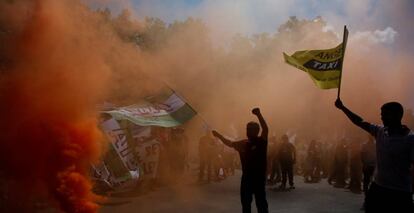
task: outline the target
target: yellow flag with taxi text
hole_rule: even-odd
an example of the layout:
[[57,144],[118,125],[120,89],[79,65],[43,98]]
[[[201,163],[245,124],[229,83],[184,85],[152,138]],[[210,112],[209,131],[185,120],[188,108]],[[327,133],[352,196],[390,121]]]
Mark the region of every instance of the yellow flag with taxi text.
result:
[[347,38],[347,32],[345,28],[344,37],[344,42],[340,44],[334,48],[330,49],[316,50],[310,50],[298,51],[290,56],[283,52],[285,62],[303,71],[307,72],[317,87],[323,89],[340,88],[342,72],[342,68]]

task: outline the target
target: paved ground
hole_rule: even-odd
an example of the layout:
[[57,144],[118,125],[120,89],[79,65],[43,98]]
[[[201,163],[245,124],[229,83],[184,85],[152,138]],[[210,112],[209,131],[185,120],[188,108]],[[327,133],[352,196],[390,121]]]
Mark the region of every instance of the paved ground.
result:
[[[121,194],[116,197],[111,199],[101,208],[100,213],[127,213],[131,212],[160,213],[172,212],[189,213],[226,213],[241,212],[239,197],[240,172],[224,181],[200,185],[195,183],[167,188],[161,188],[146,194],[135,194],[133,193]],[[297,188],[289,192],[279,192],[268,189],[267,194],[270,212],[285,213],[329,213],[333,212],[340,213],[358,213],[363,199],[363,195],[351,193],[343,189],[334,188],[327,184],[325,180],[320,183],[310,184],[304,184],[301,177],[296,177]],[[255,213],[255,207],[253,202],[252,208]]]

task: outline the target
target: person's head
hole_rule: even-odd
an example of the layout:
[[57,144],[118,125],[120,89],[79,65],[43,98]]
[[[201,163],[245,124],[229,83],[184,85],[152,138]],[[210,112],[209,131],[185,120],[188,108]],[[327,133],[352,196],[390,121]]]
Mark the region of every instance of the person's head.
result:
[[254,122],[249,122],[248,124],[247,122],[246,131],[247,136],[250,140],[250,138],[254,138],[258,136],[260,129],[260,127],[258,123]]
[[285,133],[283,136],[282,134],[281,141],[282,143],[286,143],[289,142],[289,139],[287,135]]
[[385,127],[386,126],[396,126],[401,125],[401,122],[404,112],[403,108],[401,104],[397,102],[391,102],[384,104],[381,108],[381,119]]

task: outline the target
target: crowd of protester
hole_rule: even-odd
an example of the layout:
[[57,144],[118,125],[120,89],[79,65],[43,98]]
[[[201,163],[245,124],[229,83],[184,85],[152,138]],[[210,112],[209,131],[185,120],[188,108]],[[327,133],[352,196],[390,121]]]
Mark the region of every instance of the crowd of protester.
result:
[[163,185],[168,184],[175,183],[181,180],[184,174],[190,169],[189,160],[189,140],[183,128],[165,128],[159,127],[157,128],[153,128],[153,132],[152,135],[160,144],[158,171],[155,177],[155,182],[159,185]]
[[[395,192],[388,192],[376,185],[374,174],[378,169],[378,140],[383,139],[377,136],[375,130],[381,127],[361,123],[357,123],[370,133],[370,136],[362,137],[343,137],[339,139],[316,139],[285,135],[268,137],[267,130],[260,136],[252,136],[246,140],[236,141],[231,141],[216,132],[206,132],[199,139],[197,148],[198,152],[195,158],[190,159],[190,142],[183,128],[171,128],[153,127],[151,133],[151,137],[160,143],[159,158],[157,173],[153,181],[154,185],[167,184],[173,184],[179,181],[190,181],[197,179],[199,183],[209,183],[213,181],[220,181],[235,174],[235,169],[242,169],[245,177],[241,184],[243,188],[255,183],[256,179],[247,180],[252,171],[256,169],[256,163],[263,166],[264,175],[268,188],[277,191],[289,191],[296,188],[295,181],[302,181],[308,184],[318,183],[324,180],[335,188],[344,188],[353,193],[360,194],[364,193],[365,200],[363,202],[362,209],[366,209],[366,203],[371,203],[372,209],[372,199],[378,194],[390,195]],[[246,205],[250,202],[245,190],[241,190],[241,199]],[[190,164],[194,159],[198,160],[197,174],[190,169]],[[260,150],[266,157],[265,161],[255,154],[258,145],[263,145]],[[412,136],[407,127],[401,126],[404,136],[411,140]],[[261,196],[259,188],[249,189],[253,194],[257,193]],[[400,153],[410,152],[408,156],[413,157],[413,148]],[[349,113],[346,108],[338,104],[339,108]],[[373,195],[372,190],[384,190]],[[411,208],[412,201],[406,201],[407,206]],[[256,110],[256,114],[261,117],[260,111]],[[252,125],[257,123],[248,123],[247,128]],[[244,158],[244,168],[240,158]],[[247,144],[249,140],[253,140],[252,144]],[[399,172],[406,174],[406,169]],[[265,207],[264,203],[257,208]],[[407,193],[399,193],[405,197]],[[404,162],[409,160],[403,158]],[[410,176],[414,179],[414,175]]]
[[[367,137],[365,140],[344,138],[336,141],[325,141],[298,139],[291,143],[287,135],[283,135],[279,138],[274,136],[269,138],[268,152],[267,157],[267,184],[274,187],[275,190],[295,189],[294,177],[303,176],[303,183],[317,183],[324,179],[331,185],[337,188],[345,188],[354,193],[359,193],[366,192],[373,175],[375,167],[375,145],[373,137]],[[236,152],[220,143],[208,133],[201,137],[199,141],[198,151],[199,163],[199,173],[198,180],[210,182],[224,179],[230,175],[234,175],[235,168],[240,168],[238,157]]]
[[360,193],[367,190],[368,184],[372,178],[375,167],[375,144],[371,137],[365,141],[358,139],[351,140],[346,138],[336,141],[325,141],[296,139],[293,143],[289,142],[285,134],[279,139],[273,137],[269,140],[268,163],[268,177],[267,181],[269,185],[281,184],[274,189],[284,189],[286,186],[286,176],[289,176],[289,185],[294,187],[294,182],[290,173],[291,169],[284,169],[293,166],[294,175],[299,176],[303,176],[303,183],[317,183],[324,179],[330,184],[337,188],[346,188],[355,193]]
[[[300,181],[309,184],[319,183],[324,180],[335,188],[343,188],[358,194],[364,193],[366,198],[370,189],[374,184],[374,172],[377,168],[377,143],[372,135],[365,137],[344,137],[336,140],[290,137],[285,134],[278,137],[274,136],[268,138],[266,152],[266,182],[269,188],[278,191],[288,191],[296,188],[295,182]],[[223,138],[219,134],[215,135],[210,132],[205,132],[198,141],[198,154],[193,158],[198,160],[197,174],[190,169],[190,142],[183,128],[160,128],[152,128],[151,137],[160,143],[158,171],[154,179],[154,185],[169,184],[184,180],[189,181],[184,176],[197,179],[199,183],[209,183],[213,181],[220,181],[235,174],[235,170],[243,168],[240,161],[241,155],[237,145],[243,142],[230,142]],[[365,208],[366,199],[361,208]]]
[[219,143],[209,132],[200,138],[198,147],[199,153],[199,170],[198,181],[201,182],[207,181],[207,182],[224,180],[227,177],[235,174],[235,169],[240,167],[237,153],[232,149],[223,145],[222,143]]
[[[268,152],[267,157],[267,184],[274,187],[275,190],[284,190],[295,189],[294,179],[303,176],[303,183],[317,183],[324,179],[331,185],[337,188],[345,188],[354,193],[359,193],[366,192],[372,179],[375,167],[375,144],[372,137],[366,138],[365,141],[357,138],[352,140],[345,138],[335,141],[327,141],[296,139],[291,143],[287,135],[283,135],[279,138],[274,136],[269,138]],[[198,178],[199,182],[208,181],[206,182],[221,180],[225,179],[228,175],[234,175],[235,169],[240,167],[237,153],[233,150],[220,143],[208,133],[200,138],[198,147],[199,167],[199,173]]]

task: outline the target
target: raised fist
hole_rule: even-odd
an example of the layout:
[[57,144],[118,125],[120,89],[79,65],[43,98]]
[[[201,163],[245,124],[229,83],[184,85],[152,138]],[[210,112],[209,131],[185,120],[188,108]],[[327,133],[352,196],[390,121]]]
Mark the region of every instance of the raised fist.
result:
[[343,109],[344,107],[344,106],[341,100],[338,98],[335,102],[335,106],[339,109]]
[[258,108],[254,108],[252,111],[253,114],[256,115],[260,115],[260,109]]

